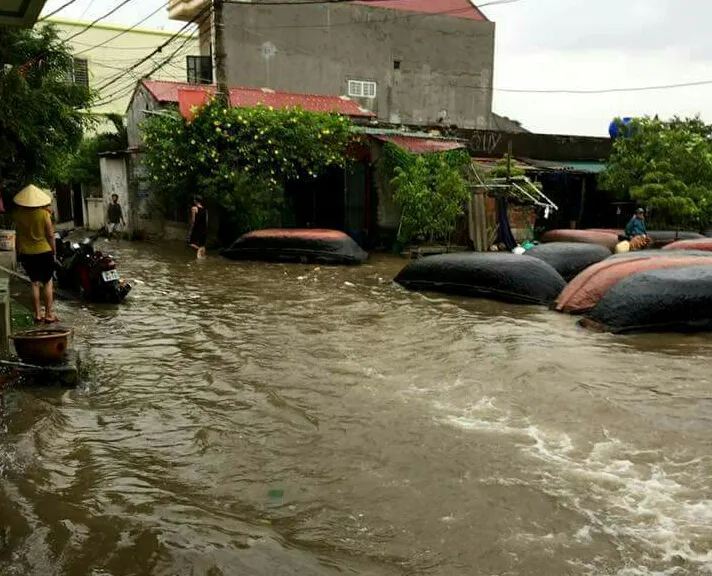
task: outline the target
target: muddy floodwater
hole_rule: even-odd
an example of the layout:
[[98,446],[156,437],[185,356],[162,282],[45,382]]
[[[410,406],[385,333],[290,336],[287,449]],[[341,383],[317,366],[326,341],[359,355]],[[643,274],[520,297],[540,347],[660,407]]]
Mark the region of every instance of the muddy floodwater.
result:
[[620,338],[577,329],[574,319],[545,310],[407,292],[390,283],[405,261],[382,256],[357,269],[234,263],[215,256],[196,263],[186,250],[127,243],[114,248],[121,272],[136,285],[127,302],[115,308],[60,302],[58,313],[76,328],[75,347],[85,356],[86,382],[77,391],[11,388],[0,433],[0,574],[30,576],[181,576],[380,575],[447,576],[698,575],[712,573],[712,337],[645,336]]

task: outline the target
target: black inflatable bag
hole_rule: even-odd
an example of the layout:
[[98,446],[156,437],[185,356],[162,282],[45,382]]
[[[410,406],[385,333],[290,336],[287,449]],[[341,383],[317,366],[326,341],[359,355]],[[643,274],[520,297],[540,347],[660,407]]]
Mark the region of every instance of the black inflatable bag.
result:
[[617,333],[646,332],[691,332],[712,330],[712,260],[710,266],[697,266],[654,270],[632,275],[622,280],[608,291],[586,317],[598,327]]
[[697,232],[683,231],[678,232],[674,231],[661,231],[653,230],[647,232],[652,241],[652,246],[658,248],[677,240],[687,240],[703,238],[705,237]]
[[570,281],[586,268],[611,256],[611,251],[607,248],[598,244],[576,243],[561,243],[541,244],[527,251],[524,255],[540,259],[549,264],[561,275],[566,282]]
[[671,250],[649,249],[651,250],[646,250],[627,252],[618,254],[614,254],[608,257],[608,259],[617,259],[637,258],[644,257],[649,258],[664,257],[666,258],[671,257],[700,256],[702,257],[707,256],[712,257],[712,252],[699,250]]
[[360,264],[368,258],[368,254],[349,236],[340,231],[307,229],[303,230],[273,229],[247,233],[236,240],[230,248],[221,251],[221,255],[230,259],[275,262],[308,262],[326,264]]
[[485,298],[513,303],[532,304],[549,304],[554,301],[566,284],[561,275],[549,265],[541,260],[507,253],[458,253],[425,257],[410,263],[395,277],[395,282],[411,290],[422,290]]

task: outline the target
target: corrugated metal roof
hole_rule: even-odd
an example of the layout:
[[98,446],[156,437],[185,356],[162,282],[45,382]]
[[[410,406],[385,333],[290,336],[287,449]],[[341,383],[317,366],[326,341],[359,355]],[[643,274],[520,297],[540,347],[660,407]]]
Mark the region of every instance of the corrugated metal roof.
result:
[[[474,163],[479,164],[487,168],[491,168],[502,161],[502,158],[479,157],[475,157],[471,159]],[[512,162],[512,167],[519,169],[526,170],[536,170],[537,168],[532,165],[517,159],[513,157]]]
[[584,161],[553,161],[541,160],[526,158],[525,162],[533,166],[554,171],[561,171],[582,173],[591,174],[598,174],[606,169],[606,162]]
[[437,14],[450,17],[460,18],[478,21],[488,21],[485,15],[473,4],[468,0],[353,0],[353,4],[367,5],[376,8],[382,8],[401,11],[417,12],[428,14]]
[[[232,106],[241,107],[253,107],[259,105],[270,106],[278,109],[298,106],[308,111],[317,112],[332,112],[354,117],[375,117],[374,113],[363,108],[356,102],[346,97],[327,95],[300,94],[262,89],[238,87],[232,87],[230,91],[230,102]],[[181,94],[190,101],[190,105],[199,105],[204,103],[207,96],[215,92],[215,85],[199,85],[176,82],[156,81],[145,80],[141,83],[159,103],[181,103]]]
[[442,152],[465,148],[465,144],[457,140],[440,138],[407,135],[371,135],[371,137],[379,141],[391,143],[407,151],[418,154],[434,152]]
[[[369,135],[405,136],[423,138],[442,139],[455,140],[455,138],[443,136],[440,131],[434,130],[426,132],[422,131],[411,131],[410,129],[400,128],[382,128],[370,126],[358,126],[354,127],[355,131]],[[460,140],[464,143],[466,141]]]
[[592,173],[596,174],[605,171],[607,164],[606,162],[594,162],[574,161],[570,161],[565,164],[575,170],[587,173]]

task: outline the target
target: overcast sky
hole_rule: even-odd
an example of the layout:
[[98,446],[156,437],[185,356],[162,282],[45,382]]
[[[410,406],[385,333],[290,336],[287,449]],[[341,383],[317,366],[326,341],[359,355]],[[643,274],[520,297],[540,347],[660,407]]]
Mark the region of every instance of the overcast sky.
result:
[[[533,90],[599,90],[666,85],[690,82],[711,81],[708,85],[672,89],[591,94],[515,93],[495,90],[494,112],[519,120],[530,130],[548,133],[606,135],[609,122],[614,116],[633,116],[656,113],[663,116],[700,114],[712,123],[712,41],[707,40],[712,19],[712,0],[516,0],[482,9],[496,24],[495,88]],[[93,20],[119,4],[119,0],[78,0],[57,15],[74,19]],[[132,25],[163,5],[166,0],[135,0],[105,20],[114,24]],[[166,11],[162,10],[141,26],[176,31],[183,23],[168,20]],[[67,0],[47,0],[45,14],[64,4]]]

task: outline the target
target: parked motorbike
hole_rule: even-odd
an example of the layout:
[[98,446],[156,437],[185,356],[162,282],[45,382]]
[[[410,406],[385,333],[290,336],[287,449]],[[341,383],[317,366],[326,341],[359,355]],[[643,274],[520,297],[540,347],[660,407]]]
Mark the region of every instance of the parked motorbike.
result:
[[131,289],[131,285],[121,279],[114,260],[110,255],[106,255],[94,248],[94,243],[103,231],[101,230],[93,236],[85,238],[82,242],[72,242],[67,239],[72,230],[68,230],[55,233],[57,263],[55,269],[55,274],[59,287],[79,292],[88,300],[99,302],[121,303]]

